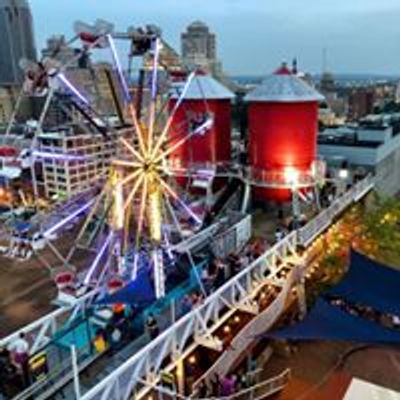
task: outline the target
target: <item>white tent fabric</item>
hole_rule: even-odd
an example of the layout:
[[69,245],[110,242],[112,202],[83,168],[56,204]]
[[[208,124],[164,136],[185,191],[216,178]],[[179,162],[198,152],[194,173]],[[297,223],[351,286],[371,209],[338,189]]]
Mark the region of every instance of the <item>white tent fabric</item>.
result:
[[362,380],[355,378],[351,382],[349,387],[343,400],[400,400],[400,393],[385,388]]

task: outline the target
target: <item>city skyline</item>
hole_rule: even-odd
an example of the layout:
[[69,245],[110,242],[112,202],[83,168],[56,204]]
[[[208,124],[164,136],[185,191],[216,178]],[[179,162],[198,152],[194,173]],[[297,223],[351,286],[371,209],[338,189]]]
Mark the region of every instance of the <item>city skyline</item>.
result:
[[197,19],[204,21],[217,36],[218,56],[223,62],[225,70],[231,75],[250,74],[264,75],[276,67],[284,59],[289,61],[297,55],[300,68],[315,73],[322,72],[322,54],[324,48],[328,49],[328,69],[337,73],[357,73],[396,74],[400,69],[400,54],[397,50],[396,37],[400,37],[400,29],[397,25],[397,20],[400,16],[400,4],[393,0],[383,0],[378,4],[373,0],[360,0],[349,2],[339,0],[332,4],[323,3],[315,0],[306,0],[301,4],[288,0],[266,6],[261,0],[217,0],[209,7],[204,7],[204,1],[194,0],[183,4],[177,0],[162,1],[158,0],[146,4],[120,0],[120,7],[112,7],[90,0],[84,3],[73,0],[63,3],[52,3],[47,0],[32,0],[31,4],[35,22],[35,29],[38,48],[42,48],[50,34],[65,34],[69,38],[72,34],[72,23],[79,18],[91,22],[97,18],[104,18],[116,24],[117,28],[123,30],[129,25],[155,23],[161,26],[165,37],[176,49],[180,49],[180,34],[186,29],[187,25]]

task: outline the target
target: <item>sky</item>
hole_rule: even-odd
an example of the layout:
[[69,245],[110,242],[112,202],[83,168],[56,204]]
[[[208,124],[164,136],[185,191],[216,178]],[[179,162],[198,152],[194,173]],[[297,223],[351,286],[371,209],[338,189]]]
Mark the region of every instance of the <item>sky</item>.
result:
[[130,25],[137,26],[152,23],[159,25],[163,31],[164,38],[180,51],[180,34],[190,22],[199,19],[206,23],[217,36],[218,54],[227,73],[233,75],[264,75],[275,69],[283,60],[290,61],[297,56],[301,70],[318,74],[323,68],[323,48],[327,53],[327,69],[334,73],[400,74],[400,0],[177,0],[30,0],[35,26],[37,47],[42,49],[47,37],[53,34],[65,34],[68,39],[73,35],[72,27],[75,20],[92,22],[98,17],[114,23],[117,29],[123,31]]

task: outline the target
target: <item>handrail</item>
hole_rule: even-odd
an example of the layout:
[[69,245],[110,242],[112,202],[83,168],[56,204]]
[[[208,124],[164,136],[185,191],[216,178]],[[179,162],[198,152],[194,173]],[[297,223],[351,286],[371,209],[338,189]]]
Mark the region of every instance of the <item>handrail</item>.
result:
[[359,182],[348,191],[334,201],[327,209],[323,211],[302,228],[298,229],[298,239],[299,245],[306,247],[329,226],[330,226],[334,219],[339,215],[351,204],[358,201],[374,187],[374,179],[372,175],[368,175],[365,179]]
[[253,184],[257,186],[275,188],[285,188],[290,189],[294,187],[301,188],[313,186],[322,179],[321,173],[316,173],[311,169],[307,171],[298,171],[295,184],[288,178],[286,173],[280,169],[272,170],[249,166],[244,168],[239,164],[229,162],[203,163],[194,163],[186,164],[181,162],[181,160],[170,160],[169,171],[176,176],[200,176],[206,174],[211,174],[216,177],[235,177],[249,183]]
[[[191,341],[190,338],[204,336],[212,342],[212,327],[209,328],[210,323],[216,324],[216,317],[227,308],[231,309],[243,302],[248,302],[252,295],[256,295],[257,287],[264,286],[265,273],[272,269],[268,279],[275,278],[283,266],[274,269],[273,266],[278,258],[281,258],[293,253],[296,246],[296,232],[293,232],[255,261],[248,267],[240,272],[206,299],[202,305],[196,308],[178,321],[154,340],[148,344],[124,363],[118,367],[102,381],[82,396],[82,400],[97,399],[107,400],[111,391],[117,392],[115,399],[128,399],[133,387],[144,377],[160,373],[162,363],[165,358],[178,353],[182,353]],[[130,375],[130,380],[125,378]]]
[[[246,400],[250,399],[255,400],[260,400],[265,398],[274,394],[278,391],[282,390],[288,382],[291,376],[291,370],[288,368],[280,374],[265,381],[259,383],[249,388],[244,389],[232,395],[228,396],[223,396],[207,398],[190,397],[194,400],[237,400],[241,399]],[[268,389],[257,394],[256,392],[263,389],[265,388]]]
[[93,290],[77,299],[75,304],[61,307],[16,331],[0,340],[0,347],[6,347],[13,341],[19,337],[22,332],[28,336],[34,336],[30,352],[32,354],[44,347],[49,341],[48,335],[53,336],[60,327],[60,323],[62,325],[68,322],[69,318],[75,310],[82,308],[87,302],[91,302],[94,297],[98,294],[98,290]]
[[201,382],[208,381],[209,377],[214,375],[225,376],[231,369],[239,357],[254,341],[274,324],[285,309],[286,302],[291,289],[298,275],[293,269],[290,276],[285,283],[283,288],[268,307],[256,316],[247,324],[243,327],[231,342],[231,349],[222,353],[220,357],[216,361],[193,385],[196,389]]

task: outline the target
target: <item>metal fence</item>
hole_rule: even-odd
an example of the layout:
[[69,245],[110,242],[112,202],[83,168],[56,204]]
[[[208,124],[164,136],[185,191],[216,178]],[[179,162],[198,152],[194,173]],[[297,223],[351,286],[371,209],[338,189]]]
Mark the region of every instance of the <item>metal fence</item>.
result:
[[339,216],[343,211],[353,203],[357,202],[374,187],[374,178],[371,176],[367,176],[366,178],[355,185],[347,192],[335,200],[328,208],[323,211],[302,228],[298,230],[298,242],[300,246],[307,247],[318,236],[322,233],[332,224],[333,220]]

